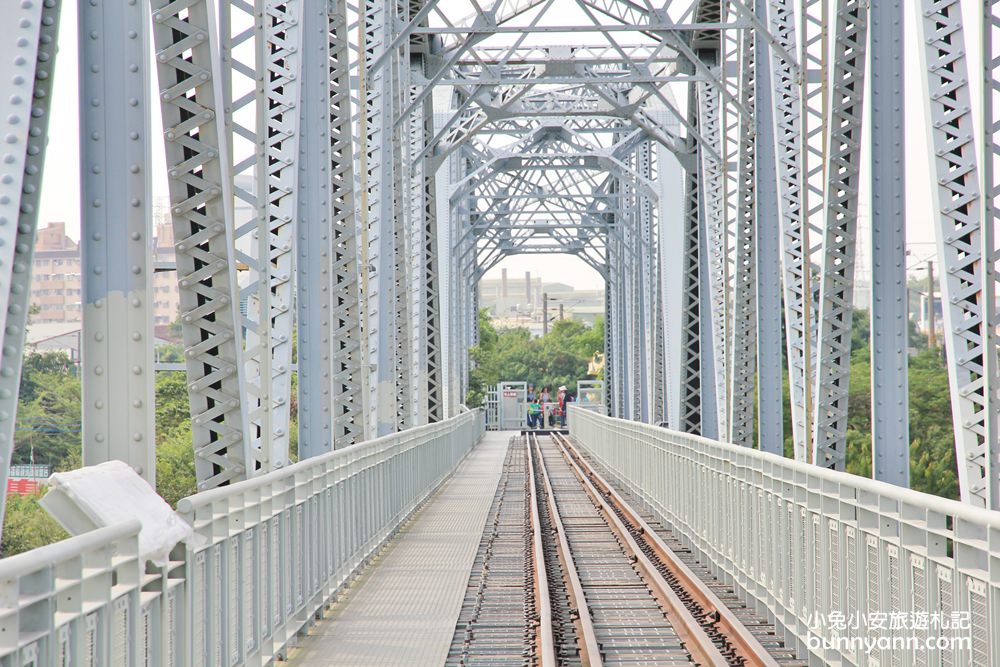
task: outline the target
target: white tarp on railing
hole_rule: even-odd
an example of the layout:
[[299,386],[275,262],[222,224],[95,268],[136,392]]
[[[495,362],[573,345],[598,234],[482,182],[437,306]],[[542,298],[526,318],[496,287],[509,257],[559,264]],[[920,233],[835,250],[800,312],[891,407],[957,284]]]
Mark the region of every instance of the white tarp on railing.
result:
[[721,579],[734,587],[752,607],[770,616],[786,639],[814,664],[895,665],[1000,665],[1000,513],[768,454],[644,424],[605,417],[589,411],[571,409],[569,429],[584,451],[607,469],[620,486],[642,500]]

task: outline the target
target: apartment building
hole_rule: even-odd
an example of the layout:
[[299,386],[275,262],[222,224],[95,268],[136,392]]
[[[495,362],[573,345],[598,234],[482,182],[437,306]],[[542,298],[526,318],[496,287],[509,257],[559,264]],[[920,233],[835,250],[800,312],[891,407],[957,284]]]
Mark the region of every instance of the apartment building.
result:
[[156,269],[153,275],[153,290],[154,324],[160,326],[167,325],[177,321],[179,314],[179,294],[175,264],[174,234],[167,200],[158,198],[154,203],[153,210],[154,237],[152,258]]
[[[81,251],[78,243],[66,235],[66,225],[62,222],[54,222],[37,232],[32,274],[31,305],[36,311],[31,318],[32,323],[77,322],[82,320],[82,304]],[[167,325],[177,321],[179,313],[179,294],[175,269],[174,235],[166,200],[155,203],[153,212],[154,236],[152,243],[152,259],[154,266],[152,293],[155,325]]]
[[37,232],[34,256],[30,304],[36,311],[32,316],[32,322],[75,322],[81,320],[81,264],[79,244],[65,234],[65,222],[54,222]]

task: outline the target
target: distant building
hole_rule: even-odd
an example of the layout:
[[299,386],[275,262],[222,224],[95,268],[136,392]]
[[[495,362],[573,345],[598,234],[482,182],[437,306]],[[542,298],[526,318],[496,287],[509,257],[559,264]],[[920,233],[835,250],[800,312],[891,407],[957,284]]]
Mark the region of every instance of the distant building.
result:
[[[81,357],[81,346],[82,322],[31,322],[26,329],[26,344],[28,348],[37,352],[61,352],[66,354],[72,363],[79,364]],[[174,338],[166,325],[154,327],[154,343],[155,347],[177,342]]]
[[65,234],[65,222],[54,222],[37,232],[32,270],[32,279],[30,305],[38,311],[31,316],[32,322],[42,323],[51,322],[77,322],[81,320],[81,262],[79,244]]
[[180,307],[178,281],[176,270],[175,242],[168,202],[164,199],[159,199],[154,203],[153,212],[154,237],[152,257],[155,269],[153,284],[154,325],[168,325],[178,320]]
[[479,306],[488,311],[495,325],[499,327],[523,327],[529,329],[533,335],[541,335],[543,328],[542,320],[544,307],[543,300],[548,297],[548,317],[551,322],[559,318],[562,305],[562,316],[567,319],[573,319],[592,325],[597,317],[604,314],[604,290],[577,290],[571,285],[559,282],[544,282],[538,277],[532,277],[529,271],[522,277],[512,278],[508,276],[506,269],[501,269],[501,279],[484,279],[479,282]]
[[82,324],[78,321],[72,322],[37,322],[31,321],[26,330],[26,344],[28,348],[38,352],[63,352],[67,354],[72,362],[78,364],[80,360],[80,340]]
[[[80,245],[65,234],[65,223],[55,222],[38,231],[34,254],[30,305],[38,311],[31,316],[32,323],[80,322],[82,318],[82,268]],[[164,325],[176,322],[179,311],[179,293],[176,273],[173,228],[166,200],[159,200],[154,205],[153,215],[154,235],[151,254],[155,269],[152,289],[155,324]]]
[[540,307],[543,291],[542,279],[536,277],[532,279],[530,272],[526,272],[523,277],[508,278],[507,269],[501,269],[501,279],[484,279],[480,281],[479,286],[480,307],[488,309],[492,317],[507,317],[519,315],[528,315],[534,312],[535,308]]

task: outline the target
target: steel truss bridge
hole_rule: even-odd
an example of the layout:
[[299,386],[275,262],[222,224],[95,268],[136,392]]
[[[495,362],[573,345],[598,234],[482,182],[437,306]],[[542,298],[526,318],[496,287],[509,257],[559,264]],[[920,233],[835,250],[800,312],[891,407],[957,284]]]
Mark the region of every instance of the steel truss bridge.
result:
[[[372,556],[424,507],[482,436],[481,412],[464,408],[478,323],[477,281],[512,254],[577,255],[605,279],[606,417],[576,410],[569,424],[576,447],[774,628],[786,646],[809,664],[1000,664],[1000,371],[997,364],[997,159],[1000,154],[1000,2],[948,0],[602,0],[360,0],[86,0],[74,5],[56,0],[0,0],[0,474],[6,477],[12,449],[40,203],[45,163],[61,158],[47,141],[53,86],[69,76],[79,85],[82,279],[82,432],[84,465],[123,460],[151,484],[155,481],[153,274],[176,273],[198,490],[177,509],[204,539],[177,546],[168,565],[154,566],[139,555],[137,522],[109,525],[0,563],[0,665],[265,665],[287,650]],[[909,491],[904,163],[929,160],[931,196],[961,503]],[[811,615],[855,611],[971,614],[972,647],[966,652],[861,653],[809,644]],[[862,191],[870,196],[873,481],[845,474],[854,282]],[[177,263],[158,267],[151,259],[154,148],[162,144]],[[902,117],[919,109],[922,103],[929,154],[906,155]],[[903,28],[917,31],[921,90],[904,92]],[[78,31],[77,69],[56,49],[61,31]],[[783,457],[785,399],[790,402],[793,457]],[[293,409],[297,411],[298,463],[289,461]]]

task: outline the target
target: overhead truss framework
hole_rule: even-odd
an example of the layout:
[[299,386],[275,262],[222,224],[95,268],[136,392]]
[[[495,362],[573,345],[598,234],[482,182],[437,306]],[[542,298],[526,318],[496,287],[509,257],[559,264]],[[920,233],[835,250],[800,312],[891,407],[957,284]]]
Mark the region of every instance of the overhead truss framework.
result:
[[[606,398],[611,414],[782,452],[780,356],[785,345],[794,458],[842,470],[846,462],[853,298],[864,145],[878,146],[872,183],[874,471],[879,478],[906,485],[908,440],[903,317],[905,189],[902,179],[881,177],[899,156],[902,72],[898,43],[903,2],[855,0],[678,0],[661,7],[628,0],[455,0],[335,3],[318,0],[152,0],[148,3],[92,3],[80,11],[84,261],[84,462],[123,457],[152,480],[153,452],[149,234],[151,140],[144,101],[154,85],[162,119],[196,474],[202,490],[284,467],[297,437],[300,459],[450,416],[463,409],[478,332],[478,280],[512,254],[574,254],[605,279]],[[962,499],[990,508],[1000,505],[996,288],[998,33],[997,2],[983,0],[980,21],[963,25],[959,0],[919,0],[919,23],[928,136],[934,148],[934,215]],[[11,460],[58,9],[57,0],[18,2],[12,38],[0,42],[2,151],[0,167],[0,336],[0,454]],[[967,56],[972,40],[987,65],[976,73]],[[146,75],[147,48],[153,52],[157,78]],[[871,109],[871,137],[861,118]]]

